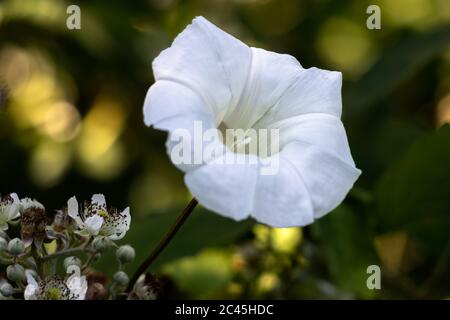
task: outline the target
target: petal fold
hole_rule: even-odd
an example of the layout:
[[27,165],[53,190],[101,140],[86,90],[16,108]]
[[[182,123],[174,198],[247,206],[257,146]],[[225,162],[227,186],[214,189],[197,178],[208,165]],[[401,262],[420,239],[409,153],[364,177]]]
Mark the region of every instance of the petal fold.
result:
[[282,96],[273,108],[272,107],[256,125],[256,127],[266,127],[276,122],[284,120],[292,117],[314,113],[322,113],[332,115],[340,119],[342,111],[342,100],[341,96],[342,76],[341,72],[323,70],[314,67],[307,69],[299,68],[296,78],[290,87],[285,90]]
[[257,157],[227,152],[224,156],[217,158],[212,161],[185,175],[185,182],[191,192],[203,206],[224,216],[239,220],[247,218],[252,209],[253,201],[259,166]]
[[314,222],[313,209],[310,196],[305,184],[301,176],[296,169],[281,153],[272,157],[272,161],[279,161],[278,171],[273,174],[267,175],[260,175],[258,179],[254,201],[254,210],[251,215],[258,221],[274,227],[281,227],[304,226]]
[[314,212],[314,217],[317,219],[335,209],[344,199],[361,173],[361,171],[335,155],[320,148],[314,145],[295,141],[285,146],[283,150],[283,156],[290,161],[301,175],[312,201]]

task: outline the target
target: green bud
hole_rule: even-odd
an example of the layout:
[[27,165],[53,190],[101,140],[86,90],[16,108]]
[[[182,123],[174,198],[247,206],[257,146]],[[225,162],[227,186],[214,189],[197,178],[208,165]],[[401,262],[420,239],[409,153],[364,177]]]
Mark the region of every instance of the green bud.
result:
[[77,266],[81,268],[82,264],[82,262],[79,258],[74,256],[70,256],[70,257],[65,258],[63,263],[66,270],[71,266],[73,265]]
[[7,250],[8,242],[2,237],[0,237],[0,252]]
[[116,254],[117,259],[122,263],[128,263],[134,260],[135,256],[135,252],[134,248],[129,245],[125,245],[121,246],[117,249]]
[[129,282],[129,278],[127,274],[125,272],[121,271],[118,271],[113,277],[113,281],[119,286],[123,287],[127,286]]
[[7,283],[2,284],[0,288],[0,293],[5,297],[9,297],[13,295],[14,291],[14,289],[11,284]]
[[13,264],[15,265],[10,265],[8,266],[6,271],[7,273],[7,278],[12,281],[15,282],[25,281],[26,277],[25,275],[25,271],[24,267],[18,264]]
[[25,250],[25,246],[23,242],[23,241],[18,238],[13,238],[8,244],[8,252],[16,256],[22,254]]
[[95,238],[92,243],[92,247],[97,251],[101,252],[105,250],[109,247],[110,244],[108,239],[104,238]]

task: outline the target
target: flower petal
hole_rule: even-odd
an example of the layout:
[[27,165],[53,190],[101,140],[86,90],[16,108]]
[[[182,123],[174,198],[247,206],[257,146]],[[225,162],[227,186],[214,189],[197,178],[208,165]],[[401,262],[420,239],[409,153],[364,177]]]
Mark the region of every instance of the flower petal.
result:
[[292,84],[301,69],[300,63],[293,57],[289,55],[276,53],[257,48],[252,48],[252,64],[245,88],[235,108],[230,109],[224,119],[225,124],[230,128],[236,128],[247,129],[253,126],[255,122],[268,112],[268,110],[274,106],[288,87]]
[[242,91],[250,65],[251,55],[250,49],[246,45],[217,27],[202,17],[196,17],[172,43],[171,47],[161,52],[159,56],[153,61],[153,69],[156,80],[172,80],[186,85],[199,94],[206,104],[213,108],[215,114],[221,117],[226,112],[226,108],[231,104],[236,103]]
[[88,284],[87,280],[85,276],[80,276],[76,274],[72,274],[66,281],[66,284],[69,289],[71,293],[71,294],[75,296],[75,300],[84,300],[88,288]]
[[342,74],[339,72],[323,70],[316,68],[303,69],[299,68],[296,79],[293,83],[283,94],[275,106],[268,111],[255,126],[261,128],[267,127],[274,123],[288,118],[311,113],[323,113],[332,115],[338,118],[341,118],[342,106],[341,92],[342,78]]
[[104,219],[98,215],[94,215],[90,217],[89,217],[84,221],[85,227],[85,228],[89,233],[90,234],[94,236],[98,234],[101,227],[104,221]]
[[328,114],[320,113],[318,114],[309,114],[301,115],[280,121],[280,122],[272,124],[269,128],[273,126],[279,129],[280,139],[280,148],[293,141],[299,141],[314,145],[340,158],[354,167],[354,162],[351,154],[344,126],[338,118]]
[[119,240],[123,238],[126,234],[129,229],[131,224],[131,220],[130,209],[128,206],[127,208],[123,210],[120,214],[121,218],[121,220],[117,222],[118,224],[114,229],[112,232],[114,233],[107,237],[112,240]]
[[208,108],[194,91],[183,85],[169,81],[159,81],[151,87],[147,95],[144,107],[144,111],[145,121],[147,125],[153,125],[155,128],[169,131],[169,135],[166,143],[167,151],[173,163],[180,169],[186,172],[194,169],[204,163],[208,159],[203,157],[202,147],[207,148],[205,147],[220,140],[217,136],[210,140],[203,139],[204,133],[208,130],[214,130],[212,133],[216,130],[216,125],[212,111],[206,112]]
[[[224,156],[217,158],[209,163],[197,169],[190,172],[185,175],[185,182],[191,192],[198,200],[203,205],[207,208],[224,216],[232,218],[236,220],[241,220],[247,217],[252,209],[254,192],[257,179],[259,165],[257,157],[227,152]],[[235,156],[235,161],[230,158]]]
[[19,204],[20,202],[20,200],[17,194],[18,193],[11,193],[10,196],[13,200],[14,205],[15,204]]
[[24,198],[20,200],[20,203],[19,208],[20,212],[23,212],[31,208],[45,209],[45,207],[39,202],[33,199],[29,198]]
[[191,121],[200,120],[208,119],[214,127],[214,118],[213,111],[203,101],[199,95],[188,87],[173,81],[159,80],[149,88],[144,104],[144,121],[148,126],[152,125],[157,129],[170,131],[175,129],[187,127]]
[[294,141],[285,146],[283,150],[283,156],[290,161],[301,175],[310,196],[314,209],[314,217],[318,218],[333,210],[341,203],[359,176],[361,171],[356,168],[335,155],[311,144]]
[[27,285],[24,292],[24,299],[27,300],[37,300],[37,295],[39,288],[39,286],[37,282],[30,271],[31,270],[26,270],[25,272],[27,281]]
[[27,285],[24,292],[24,299],[27,300],[37,300],[38,287],[37,287],[33,285]]
[[95,194],[92,196],[91,203],[92,204],[102,208],[106,208],[106,203],[105,196],[102,194]]
[[75,220],[75,221],[79,227],[83,226],[83,222],[80,216],[79,211],[79,206],[77,200],[75,196],[74,196],[70,198],[67,203],[68,209],[68,214],[71,218]]
[[301,176],[294,166],[285,158],[284,154],[280,153],[272,157],[272,161],[279,161],[278,170],[274,174],[266,175],[260,175],[258,179],[254,201],[254,210],[251,215],[257,220],[273,227],[281,227],[304,226],[313,222],[313,210],[310,196],[303,180]]

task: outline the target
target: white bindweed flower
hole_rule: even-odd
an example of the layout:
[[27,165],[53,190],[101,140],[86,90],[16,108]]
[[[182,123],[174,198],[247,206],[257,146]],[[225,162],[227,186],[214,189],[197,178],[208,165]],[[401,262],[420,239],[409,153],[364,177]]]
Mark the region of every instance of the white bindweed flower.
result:
[[16,193],[12,193],[6,196],[0,197],[0,230],[8,230],[8,223],[9,223],[18,218],[19,218],[20,214],[19,210],[20,208],[20,201]]
[[91,203],[83,206],[81,210],[75,197],[70,198],[68,201],[68,215],[74,219],[79,229],[79,233],[83,236],[89,236],[104,237],[113,240],[118,240],[123,238],[130,227],[131,219],[129,207],[121,212],[114,208],[107,209],[104,195],[100,194],[92,195]]
[[66,280],[55,276],[46,278],[46,279],[37,281],[29,270],[26,271],[27,285],[24,292],[24,300],[84,300],[88,287],[88,283],[86,277],[75,274],[71,275]]
[[[292,56],[250,47],[218,28],[202,17],[198,17],[175,39],[171,47],[163,51],[153,62],[153,70],[156,82],[148,91],[144,107],[144,118],[147,125],[169,132],[167,146],[172,162],[185,172],[185,182],[192,194],[206,207],[225,216],[240,220],[251,216],[266,224],[278,227],[301,226],[309,224],[332,210],[341,203],[360,174],[351,156],[345,130],[341,121],[341,73],[313,68],[306,69]],[[255,152],[242,151],[234,152],[233,144],[247,145],[247,136],[231,144],[219,137],[227,129],[247,131],[265,129],[279,132],[278,147],[275,151],[267,152],[268,146],[262,146]],[[181,152],[176,141],[187,132],[192,140],[180,154],[198,154],[198,149],[204,147],[196,133],[200,121],[203,132],[214,128],[218,132],[216,137],[205,138],[207,147],[220,152],[204,153],[201,162],[183,163],[174,160],[174,155]],[[261,168],[277,162],[276,169],[269,174],[261,174]],[[226,161],[230,158],[238,159],[234,162]]]

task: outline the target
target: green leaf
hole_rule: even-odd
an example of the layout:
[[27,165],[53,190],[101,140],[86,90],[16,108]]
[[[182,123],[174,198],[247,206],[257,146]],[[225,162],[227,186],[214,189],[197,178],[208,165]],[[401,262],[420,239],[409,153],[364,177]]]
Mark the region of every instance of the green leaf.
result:
[[359,297],[366,298],[371,298],[377,293],[367,288],[366,282],[369,275],[367,272],[367,267],[378,263],[368,232],[363,220],[353,211],[348,206],[342,205],[331,213],[320,219],[312,226],[315,234],[320,240],[320,249],[325,259],[329,271],[336,285],[342,290],[356,293]]
[[450,45],[450,25],[445,26],[423,34],[417,34],[403,39],[387,50],[365,75],[363,76],[344,98],[346,106],[346,112],[353,115],[367,112],[370,107],[390,93],[402,83],[413,75],[428,62],[440,53]]
[[[164,250],[152,266],[150,270],[155,270],[163,264],[170,261],[186,256],[193,255],[203,249],[230,244],[249,230],[253,223],[251,220],[236,222],[230,219],[225,218],[201,208],[196,208],[168,246]],[[136,258],[134,262],[127,266],[128,271],[133,272],[146,257],[175,221],[180,212],[176,211],[174,212],[159,214],[152,214],[142,218],[132,219],[131,229],[122,242],[132,245],[136,250]],[[114,273],[116,266],[114,254],[110,253],[103,257],[95,267],[101,270],[108,270],[108,273]]]
[[379,229],[384,232],[402,228],[420,240],[431,250],[437,253],[445,247],[450,241],[450,235],[449,231],[450,225],[450,126],[446,125],[435,132],[421,139],[412,146],[401,159],[396,162],[387,170],[378,183],[376,190],[376,198],[378,213],[377,217]]

